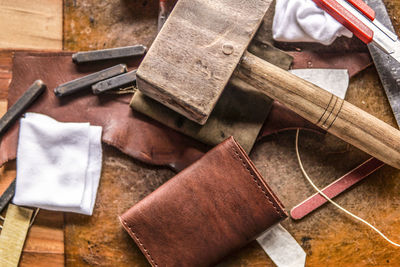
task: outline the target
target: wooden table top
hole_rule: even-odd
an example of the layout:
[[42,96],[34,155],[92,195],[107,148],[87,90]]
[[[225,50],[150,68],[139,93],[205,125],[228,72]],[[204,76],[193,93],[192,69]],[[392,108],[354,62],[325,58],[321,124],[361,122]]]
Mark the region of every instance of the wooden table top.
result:
[[[104,146],[103,172],[94,213],[91,217],[73,214],[64,214],[65,264],[69,266],[149,266],[144,257],[134,243],[119,225],[117,216],[175,175],[170,169],[146,165],[126,156],[115,149]],[[400,266],[400,254],[397,249],[390,245],[365,226],[351,219],[330,205],[326,205],[300,221],[286,220],[282,224],[296,239],[307,253],[307,266]],[[142,0],[138,1],[120,0],[99,1],[91,0],[64,0],[64,28],[63,49],[69,51],[88,50],[139,44],[150,45],[156,34],[157,27],[158,1]],[[400,242],[400,217],[398,213],[400,202],[400,171],[386,166],[336,199],[339,204],[372,223],[395,241]],[[250,156],[261,173],[288,209],[314,193],[311,187],[304,179],[298,166],[294,148],[294,131],[269,137],[257,143]],[[321,188],[356,166],[369,156],[332,136],[321,137],[310,133],[300,133],[300,149],[306,170]],[[388,102],[374,67],[370,67],[352,79],[346,99],[350,102],[388,123],[394,126],[395,122]],[[219,266],[275,266],[257,243],[253,242],[237,253],[228,257]],[[400,34],[400,0],[384,0],[396,29]],[[40,224],[49,229],[56,229],[57,219],[50,222],[45,220]],[[49,218],[59,218],[59,213],[44,212],[42,216]],[[23,257],[23,264],[35,266],[34,261]],[[50,266],[62,266],[64,261],[55,261],[45,265]],[[6,169],[8,175],[15,175],[11,166]],[[4,91],[0,96],[4,99]]]

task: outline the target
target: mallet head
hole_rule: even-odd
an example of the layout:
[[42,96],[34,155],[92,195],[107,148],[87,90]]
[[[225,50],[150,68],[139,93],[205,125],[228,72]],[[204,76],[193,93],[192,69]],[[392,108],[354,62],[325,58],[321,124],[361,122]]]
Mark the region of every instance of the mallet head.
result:
[[243,54],[257,30],[266,12],[271,4],[272,0],[179,0],[137,71],[137,85],[140,91],[199,124],[204,124],[214,107],[240,60]]

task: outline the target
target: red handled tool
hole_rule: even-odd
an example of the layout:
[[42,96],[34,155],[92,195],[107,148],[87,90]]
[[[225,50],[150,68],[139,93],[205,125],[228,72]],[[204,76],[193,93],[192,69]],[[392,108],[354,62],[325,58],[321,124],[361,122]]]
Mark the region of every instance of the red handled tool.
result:
[[323,9],[356,35],[361,40],[366,44],[373,43],[379,47],[380,49],[400,62],[400,43],[397,35],[387,28],[375,18],[375,11],[361,0],[313,0],[319,7]]

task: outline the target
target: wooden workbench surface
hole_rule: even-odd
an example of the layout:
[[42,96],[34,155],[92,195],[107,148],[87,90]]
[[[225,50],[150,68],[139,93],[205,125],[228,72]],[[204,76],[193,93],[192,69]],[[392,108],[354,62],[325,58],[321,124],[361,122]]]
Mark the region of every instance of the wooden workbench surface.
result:
[[[168,169],[150,166],[136,161],[109,147],[104,147],[103,173],[94,213],[91,217],[73,214],[65,214],[65,262],[67,266],[148,266],[144,257],[134,243],[119,225],[117,216],[172,177],[174,173]],[[286,219],[282,224],[296,239],[307,253],[307,266],[400,266],[400,253],[368,228],[354,221],[330,205],[326,205],[299,222]],[[158,7],[158,0],[110,0],[106,1],[84,0],[64,0],[64,50],[87,50],[121,46],[140,43],[149,46],[156,35]],[[363,182],[336,199],[339,204],[372,223],[395,241],[400,242],[400,217],[398,213],[400,202],[400,172],[386,165]],[[295,132],[288,132],[267,138],[257,143],[250,156],[262,174],[288,209],[314,193],[311,187],[304,179],[298,167],[294,147]],[[317,185],[323,187],[369,157],[365,154],[332,136],[324,137],[309,133],[300,133],[300,151],[306,169]],[[394,126],[394,119],[374,67],[370,67],[352,79],[346,100]],[[272,262],[254,241],[235,255],[231,255],[219,266],[274,266]],[[400,31],[400,0],[384,0],[396,29]],[[46,266],[60,266],[60,262],[54,262]]]

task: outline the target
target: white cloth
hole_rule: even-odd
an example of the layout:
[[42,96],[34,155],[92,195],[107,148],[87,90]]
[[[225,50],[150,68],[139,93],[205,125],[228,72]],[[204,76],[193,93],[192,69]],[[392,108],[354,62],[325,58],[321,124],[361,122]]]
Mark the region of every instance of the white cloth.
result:
[[331,16],[323,10],[318,7],[312,0],[276,0],[276,8],[273,23],[273,37],[276,41],[293,42],[318,42],[329,46],[337,37],[344,36],[351,38],[352,34],[348,29],[338,22]]
[[102,128],[98,126],[92,126],[88,123],[62,123],[42,114],[32,113],[26,113],[25,117],[21,119],[17,155],[17,166],[16,189],[13,204],[36,207],[51,210],[73,212],[91,215],[93,211],[98,185],[100,180],[102,159],[101,138]]

